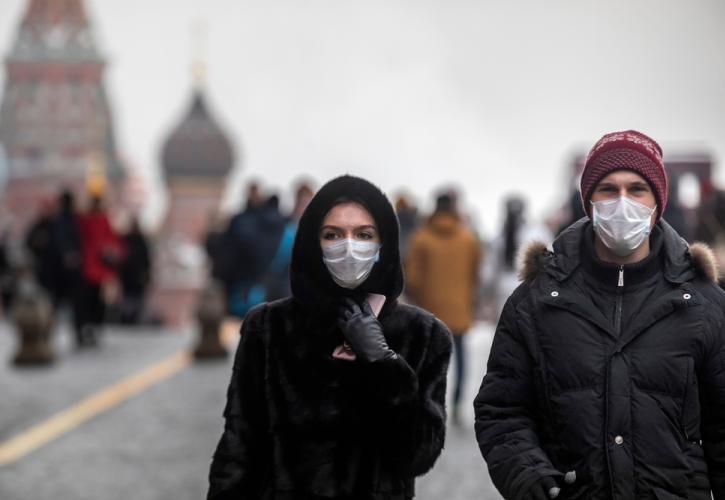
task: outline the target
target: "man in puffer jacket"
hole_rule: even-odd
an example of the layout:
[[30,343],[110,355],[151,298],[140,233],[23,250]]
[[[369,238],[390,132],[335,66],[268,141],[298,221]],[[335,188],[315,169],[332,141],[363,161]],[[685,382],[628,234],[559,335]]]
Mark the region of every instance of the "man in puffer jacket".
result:
[[506,499],[584,498],[589,499],[711,499],[725,499],[725,293],[716,286],[717,270],[710,250],[702,245],[688,245],[661,217],[667,202],[667,181],[660,148],[654,140],[634,130],[605,135],[588,154],[581,181],[582,200],[587,215],[561,233],[550,252],[541,244],[527,249],[521,276],[524,281],[508,300],[497,328],[485,376],[475,402],[476,436],[494,483]]

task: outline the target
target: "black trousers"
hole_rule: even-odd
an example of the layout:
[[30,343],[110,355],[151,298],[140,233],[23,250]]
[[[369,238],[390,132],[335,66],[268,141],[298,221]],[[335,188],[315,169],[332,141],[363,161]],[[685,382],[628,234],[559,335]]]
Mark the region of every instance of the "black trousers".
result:
[[102,295],[102,289],[101,285],[88,282],[84,280],[78,284],[74,291],[73,296],[74,327],[77,340],[82,343],[89,331],[93,331],[97,329],[102,325],[105,313],[105,305]]

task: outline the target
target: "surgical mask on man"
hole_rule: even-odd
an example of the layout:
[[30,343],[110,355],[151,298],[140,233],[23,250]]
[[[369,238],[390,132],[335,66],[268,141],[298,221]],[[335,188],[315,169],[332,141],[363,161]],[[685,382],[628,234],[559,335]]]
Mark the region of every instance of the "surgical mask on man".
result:
[[623,257],[630,255],[641,245],[651,232],[650,223],[655,208],[650,208],[625,196],[615,199],[592,202],[592,218],[594,230],[604,245],[617,255]]
[[379,256],[380,243],[365,241],[348,238],[322,246],[323,260],[334,281],[343,288],[354,289],[366,280]]

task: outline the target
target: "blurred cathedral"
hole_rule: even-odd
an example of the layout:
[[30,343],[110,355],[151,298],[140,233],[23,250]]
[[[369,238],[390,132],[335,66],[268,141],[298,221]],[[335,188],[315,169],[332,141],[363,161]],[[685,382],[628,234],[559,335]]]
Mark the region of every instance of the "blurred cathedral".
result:
[[[102,194],[114,213],[124,212],[132,214],[140,209],[147,191],[138,168],[121,161],[115,144],[111,107],[102,82],[106,63],[95,42],[92,26],[82,0],[29,0],[6,61],[6,80],[0,107],[0,169],[6,163],[6,181],[0,202],[1,213],[10,219],[14,236],[22,235],[45,201],[58,195],[60,190],[67,187],[76,192],[81,203],[90,195]],[[185,324],[192,318],[199,291],[206,285],[208,272],[203,242],[211,215],[216,214],[235,158],[232,145],[209,109],[200,69],[201,63],[197,61],[196,83],[187,112],[167,138],[160,156],[170,198],[168,211],[161,229],[156,236],[151,305],[167,324]]]
[[157,255],[159,259],[156,278],[155,305],[162,313],[166,323],[178,325],[188,323],[198,297],[198,292],[207,284],[208,274],[203,243],[211,221],[217,216],[220,204],[234,161],[234,153],[229,139],[211,113],[205,95],[202,75],[197,66],[196,82],[186,114],[170,134],[163,147],[161,158],[169,194],[169,208],[161,233]]
[[95,42],[92,27],[81,0],[29,0],[16,36],[5,62],[6,78],[0,110],[0,140],[6,155],[7,179],[3,194],[3,210],[12,217],[13,229],[16,234],[20,233],[35,215],[41,200],[56,197],[60,189],[67,187],[79,194],[104,194],[113,207],[120,205],[126,176],[115,146],[111,109],[102,81],[106,63]]

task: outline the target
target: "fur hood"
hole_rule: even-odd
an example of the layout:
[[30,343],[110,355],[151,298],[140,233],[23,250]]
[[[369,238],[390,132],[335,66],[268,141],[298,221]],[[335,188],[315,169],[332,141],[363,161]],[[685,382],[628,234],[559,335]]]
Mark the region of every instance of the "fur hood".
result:
[[[378,293],[386,296],[386,303],[382,314],[392,308],[403,289],[403,275],[400,258],[398,241],[399,237],[398,221],[393,208],[386,196],[380,189],[364,179],[348,175],[344,175],[330,181],[321,188],[308,205],[299,222],[292,254],[290,270],[292,295],[305,308],[319,315],[336,309],[341,297],[350,296],[361,298],[368,293]],[[371,213],[377,225],[381,240],[380,257],[367,280],[355,290],[349,290],[341,287],[334,282],[324,264],[319,239],[319,234],[323,219],[330,209],[342,201],[353,201],[361,204]]]
[[[590,222],[588,218],[583,218],[562,232],[554,243],[554,251],[549,250],[544,242],[536,241],[529,244],[519,253],[519,280],[531,282],[540,272],[547,271],[560,281],[566,278],[578,265],[580,260],[579,245],[583,233]],[[656,224],[663,233],[665,241],[663,248],[665,255],[665,276],[672,282],[681,283],[697,275],[715,283],[719,280],[719,271],[714,254],[707,244],[698,242],[689,245],[662,219]]]

